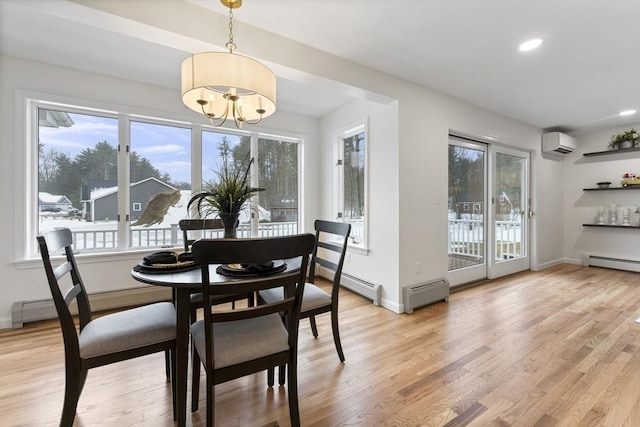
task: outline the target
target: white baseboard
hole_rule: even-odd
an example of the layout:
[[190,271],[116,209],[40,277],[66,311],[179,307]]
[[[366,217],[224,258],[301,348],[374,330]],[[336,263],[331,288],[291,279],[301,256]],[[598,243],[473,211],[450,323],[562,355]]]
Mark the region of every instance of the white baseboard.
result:
[[[97,312],[101,311],[147,304],[154,302],[171,300],[171,289],[157,286],[146,286],[148,287],[135,288],[91,294],[89,296],[90,305],[93,312]],[[20,328],[25,323],[42,320],[52,319],[57,317],[57,313],[52,299],[45,299],[43,300],[19,301],[12,304],[12,317],[10,321],[3,320],[1,324],[3,328]],[[77,309],[74,302],[70,307],[73,314],[77,314]]]
[[[538,264],[536,268],[531,270],[538,271],[543,270],[549,268],[565,263],[573,263],[564,258],[560,259],[553,260],[545,263]],[[574,263],[581,264],[581,259]]]
[[593,254],[585,254],[583,260],[583,265],[615,269],[636,272],[640,272],[640,260],[637,260],[629,258],[623,258],[604,256]]

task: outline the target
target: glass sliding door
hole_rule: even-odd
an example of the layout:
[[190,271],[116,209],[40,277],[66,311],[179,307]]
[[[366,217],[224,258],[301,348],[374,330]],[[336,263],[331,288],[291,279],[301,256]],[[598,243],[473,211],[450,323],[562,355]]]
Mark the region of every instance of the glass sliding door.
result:
[[448,227],[447,231],[448,279],[452,286],[486,278],[486,266],[487,236],[486,232],[487,156],[487,145],[451,136],[449,140],[448,153],[448,200],[447,219]]
[[494,278],[524,270],[529,268],[529,168],[530,156],[528,152],[470,140],[450,135],[448,150],[448,170],[447,253],[448,261],[447,278],[452,286],[478,281],[487,278]]
[[492,147],[492,213],[491,241],[493,241],[492,248],[492,261],[490,265],[488,277],[492,278],[524,270],[529,268],[528,238],[529,220],[529,204],[528,187],[529,153],[501,147]]

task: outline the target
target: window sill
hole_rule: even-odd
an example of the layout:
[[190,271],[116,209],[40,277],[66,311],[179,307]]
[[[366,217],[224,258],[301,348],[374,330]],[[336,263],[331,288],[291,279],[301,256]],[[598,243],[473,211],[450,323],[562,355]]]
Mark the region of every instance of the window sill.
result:
[[[160,250],[179,250],[183,248],[157,248],[148,248],[137,250],[131,250],[119,252],[82,253],[82,252],[74,254],[78,265],[111,262],[131,261],[133,265],[141,260],[144,256]],[[17,269],[21,270],[38,268],[42,268],[42,262],[41,258],[31,258],[29,259],[18,260],[13,262]],[[52,257],[54,260],[63,258],[63,254]]]
[[346,251],[350,252],[366,256],[368,256],[369,251],[369,247],[359,246],[355,246],[351,244],[349,244]]

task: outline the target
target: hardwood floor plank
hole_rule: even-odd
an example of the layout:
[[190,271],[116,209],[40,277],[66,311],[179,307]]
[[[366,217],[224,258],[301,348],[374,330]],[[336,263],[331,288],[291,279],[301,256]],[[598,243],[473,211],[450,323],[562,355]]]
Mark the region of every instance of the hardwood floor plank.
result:
[[640,397],[632,406],[632,408],[626,420],[622,425],[622,427],[635,427],[640,425]]
[[[640,397],[640,375],[628,375],[632,372],[640,372],[640,354],[636,352],[635,354],[631,354],[631,358],[625,366],[607,389],[602,397],[593,408],[599,412],[606,414],[601,425],[610,426],[618,426],[623,424],[632,411],[640,411],[640,408],[634,408],[634,404]],[[618,402],[620,396],[624,396],[624,401]]]
[[[338,426],[507,426],[636,427],[640,425],[640,324],[633,321],[640,316],[640,274],[635,273],[565,264],[537,272],[523,272],[452,293],[448,303],[440,302],[416,309],[412,315],[392,313],[347,290],[340,290],[340,327],[346,362],[340,364],[333,343],[329,316],[318,316],[319,339],[313,339],[308,322],[301,322],[299,352],[299,393],[302,425],[315,427]],[[58,426],[64,390],[64,350],[57,320],[28,324],[21,330],[0,330],[0,426]],[[75,426],[173,426],[170,387],[164,376],[164,356],[157,354],[90,371],[78,408]],[[217,425],[251,427],[288,427],[287,387],[267,388],[265,372],[216,386]],[[204,378],[200,382],[201,410],[186,417],[189,425],[202,426],[206,416]]]

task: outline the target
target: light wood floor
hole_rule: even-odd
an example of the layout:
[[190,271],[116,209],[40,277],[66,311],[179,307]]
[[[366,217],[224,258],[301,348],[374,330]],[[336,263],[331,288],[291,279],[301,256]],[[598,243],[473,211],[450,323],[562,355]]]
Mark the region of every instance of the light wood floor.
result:
[[[341,295],[341,327],[346,363],[340,364],[333,346],[327,315],[318,318],[320,337],[313,340],[307,321],[300,327],[299,382],[302,425],[307,426],[590,426],[640,427],[640,324],[633,321],[640,316],[640,274],[565,264],[541,272],[522,273],[451,294],[449,303],[437,303],[417,310],[411,315],[397,315],[345,290]],[[57,426],[62,405],[64,384],[63,347],[56,320],[27,325],[23,330],[0,330],[0,426]],[[170,387],[165,380],[162,353],[90,371],[76,415],[76,426],[172,426]],[[217,386],[217,424],[223,426],[288,426],[289,421],[285,387],[267,388],[265,373]],[[188,424],[203,425],[205,391],[201,389],[201,412],[188,415]]]

